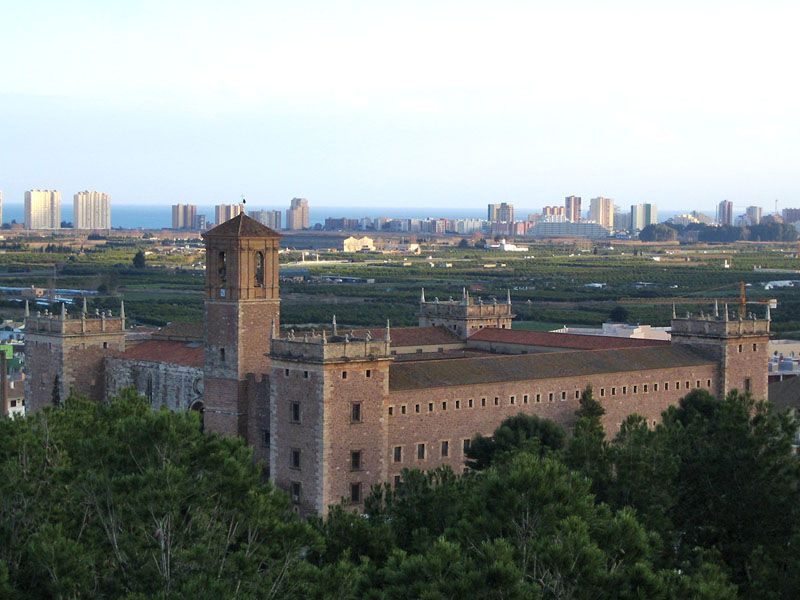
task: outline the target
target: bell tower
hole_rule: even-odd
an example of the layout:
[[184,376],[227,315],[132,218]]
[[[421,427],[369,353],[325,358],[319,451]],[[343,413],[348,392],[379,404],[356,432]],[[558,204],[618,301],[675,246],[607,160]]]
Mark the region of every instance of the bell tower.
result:
[[203,234],[206,245],[206,295],[204,309],[205,330],[204,423],[207,430],[226,435],[241,435],[252,445],[258,447],[257,439],[260,431],[268,429],[268,411],[268,401],[260,397],[268,390],[269,359],[271,331],[279,329],[280,308],[278,262],[279,234],[244,214],[240,214]]

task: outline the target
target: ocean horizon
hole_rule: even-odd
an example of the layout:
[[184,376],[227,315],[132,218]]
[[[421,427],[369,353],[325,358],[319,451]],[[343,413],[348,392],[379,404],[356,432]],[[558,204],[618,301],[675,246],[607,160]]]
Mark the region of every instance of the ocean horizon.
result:
[[[384,217],[405,219],[410,218],[486,219],[486,209],[406,207],[321,206],[317,208],[311,205],[309,212],[311,227],[318,223],[323,224],[327,218],[371,218]],[[112,204],[111,211],[112,227],[127,229],[159,229],[171,227],[171,206],[147,204]],[[4,203],[2,218],[3,222],[24,222],[24,203]],[[62,203],[61,212],[61,221],[73,222],[73,207],[71,203]],[[282,210],[282,223],[285,224],[285,207],[280,207],[247,204],[247,210]],[[204,214],[210,223],[214,217],[214,205],[198,205],[198,214]],[[517,220],[523,220],[528,214],[541,212],[541,208],[515,209]],[[659,211],[659,221],[665,220],[675,215],[690,212],[690,210]]]

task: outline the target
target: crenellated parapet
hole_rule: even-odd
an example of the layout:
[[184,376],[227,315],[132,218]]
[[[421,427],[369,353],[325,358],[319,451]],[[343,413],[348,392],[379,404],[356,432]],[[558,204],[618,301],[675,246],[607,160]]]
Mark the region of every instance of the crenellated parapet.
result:
[[74,336],[98,334],[105,334],[125,331],[125,316],[113,316],[105,311],[92,315],[82,313],[77,317],[70,315],[65,310],[59,314],[54,314],[46,312],[25,317],[25,327],[26,335],[36,334]]
[[372,361],[392,358],[390,348],[391,341],[388,335],[380,339],[373,339],[368,335],[364,337],[357,337],[349,335],[334,335],[328,336],[326,332],[305,334],[299,336],[290,331],[286,337],[272,339],[270,355],[273,359],[322,364],[345,362]]
[[491,302],[485,302],[481,299],[476,300],[470,297],[469,293],[464,289],[460,300],[450,299],[442,301],[435,297],[433,301],[427,301],[423,289],[421,293],[418,316],[420,327],[441,326],[465,339],[480,329],[489,328],[510,329],[514,316],[509,292],[505,302],[498,302],[496,298],[492,298]]

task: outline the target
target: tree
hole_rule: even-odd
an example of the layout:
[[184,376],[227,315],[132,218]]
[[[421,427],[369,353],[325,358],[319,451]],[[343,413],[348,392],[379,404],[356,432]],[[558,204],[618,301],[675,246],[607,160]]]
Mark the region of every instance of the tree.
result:
[[616,323],[627,323],[629,314],[626,308],[620,305],[617,305],[610,311],[609,316],[610,321]]
[[669,225],[663,223],[647,225],[639,234],[639,240],[646,242],[652,242],[675,241],[678,236],[678,231]]
[[134,256],[132,262],[134,268],[139,269],[144,269],[146,265],[146,259],[145,254],[143,250],[138,250]]
[[461,249],[465,248],[469,248],[470,246],[469,242],[466,238],[462,238],[459,242],[457,247]]
[[610,477],[610,461],[608,444],[606,440],[602,420],[605,410],[600,402],[594,399],[591,386],[587,386],[581,394],[579,408],[575,414],[577,418],[572,437],[567,446],[565,456],[565,462],[571,468],[581,473],[590,479],[593,491],[602,499],[606,499],[606,490]]
[[474,437],[467,452],[468,459],[467,464],[471,469],[482,470],[489,467],[493,462],[514,452],[522,450],[543,454],[549,451],[558,451],[563,448],[566,436],[564,430],[554,421],[523,413],[506,418],[494,432],[493,436],[487,438],[479,435]]

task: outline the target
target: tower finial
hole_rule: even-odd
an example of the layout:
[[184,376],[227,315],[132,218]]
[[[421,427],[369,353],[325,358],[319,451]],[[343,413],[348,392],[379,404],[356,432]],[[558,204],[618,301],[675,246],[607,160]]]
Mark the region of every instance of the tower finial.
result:
[[424,287],[422,287],[421,290],[420,303],[424,304],[426,302],[425,297]]
[[336,318],[335,313],[332,318],[332,335],[334,336],[338,335]]
[[677,319],[676,308],[674,301],[672,304],[672,319]]
[[122,329],[125,329],[125,323],[126,319],[124,301],[125,300],[121,299],[120,304],[120,316]]
[[468,297],[467,296],[466,287],[463,287],[462,290],[462,302],[465,304],[467,304]]
[[270,339],[272,340],[276,338],[276,327],[275,320],[273,317],[271,321]]
[[390,342],[391,341],[390,328],[390,323],[389,319],[387,319],[385,333],[385,338],[384,338],[386,342]]
[[766,312],[765,317],[766,321],[770,322],[771,320],[771,311],[770,306],[767,302],[766,308]]
[[88,310],[87,305],[87,301],[86,296],[83,296],[82,303],[82,307],[81,311],[84,316],[87,314]]
[[714,315],[717,319],[719,316],[719,311],[718,300],[715,299],[714,306]]
[[510,289],[507,289],[507,304],[510,305],[512,304],[511,300]]
[[65,320],[67,315],[66,311],[66,307],[64,302],[62,302],[61,305],[61,312],[60,316],[61,320]]
[[724,305],[724,321],[726,321],[726,323],[729,319],[729,316],[728,305],[726,302]]
[[24,315],[24,317],[30,317],[30,311],[29,302],[26,298],[25,302]]

